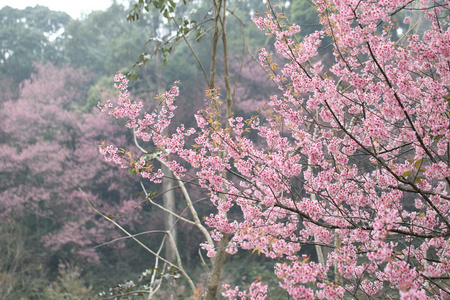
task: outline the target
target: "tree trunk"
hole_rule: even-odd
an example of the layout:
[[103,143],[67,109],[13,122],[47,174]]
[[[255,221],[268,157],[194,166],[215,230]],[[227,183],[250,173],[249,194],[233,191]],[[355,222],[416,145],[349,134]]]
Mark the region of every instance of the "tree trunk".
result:
[[215,300],[216,296],[219,286],[221,271],[227,256],[226,247],[228,243],[228,234],[224,233],[223,232],[223,236],[219,242],[216,248],[216,254],[212,260],[212,268],[208,276],[207,286],[205,296],[205,300]]
[[[226,19],[226,0],[214,0],[215,12],[215,16],[214,20],[215,24],[215,29],[213,37],[213,50],[211,60],[210,89],[215,89],[215,79],[217,46],[220,34],[219,25],[221,22],[222,26],[222,30],[221,30],[224,54],[223,56],[224,66],[224,78],[226,89],[226,116],[225,125],[227,129],[231,129],[228,119],[232,117],[232,96],[231,87],[229,81],[228,61],[227,50]],[[223,235],[216,247],[216,254],[212,260],[212,268],[209,274],[205,294],[205,300],[215,300],[219,286],[221,271],[227,256],[226,248],[228,244],[228,234],[222,232]],[[215,102],[217,123],[222,124],[220,117],[220,113],[217,107],[219,103]],[[219,194],[219,198],[226,198],[225,194]],[[225,171],[222,175],[225,179],[227,175]],[[222,10],[222,18],[219,17]],[[223,153],[221,153],[220,157],[223,158]]]
[[[170,178],[172,173],[167,167],[163,165],[161,169],[166,176],[162,178],[163,196],[163,206],[168,210],[174,212],[176,211],[175,198],[175,193],[173,189],[174,184],[172,178]],[[157,93],[160,94],[164,93],[167,89],[164,79],[164,75],[161,66],[162,65],[161,58],[161,52],[158,52],[155,57],[155,62],[154,71],[156,79]],[[164,227],[165,231],[171,232],[172,237],[175,245],[177,245],[177,241],[176,218],[173,214],[165,213],[164,222]],[[165,247],[165,256],[168,261],[174,262],[176,258],[176,250],[172,245],[171,241],[166,236]],[[155,37],[156,35],[156,30],[159,23],[159,15],[155,17],[156,20],[152,23],[154,24],[152,30]]]
[[[162,182],[163,190],[166,191],[163,195],[163,206],[168,210],[174,212],[176,211],[175,202],[175,194],[173,188],[173,180],[170,178],[164,177]],[[166,213],[164,220],[164,227],[166,231],[170,231],[175,244],[176,246],[177,242],[176,217],[172,214]],[[169,239],[166,237],[165,246],[165,256],[168,261],[174,262],[176,253]],[[167,167],[163,166],[162,170],[164,174],[171,174],[171,171]]]

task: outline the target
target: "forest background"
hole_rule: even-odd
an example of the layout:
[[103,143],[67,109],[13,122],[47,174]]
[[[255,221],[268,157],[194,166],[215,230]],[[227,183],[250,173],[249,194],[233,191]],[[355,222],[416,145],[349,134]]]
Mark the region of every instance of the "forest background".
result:
[[[113,77],[118,71],[127,72],[142,54],[153,50],[154,45],[146,42],[154,30],[161,30],[164,26],[154,14],[143,14],[137,22],[127,22],[127,16],[133,3],[128,7],[114,3],[107,10],[93,12],[80,19],[75,20],[65,13],[52,11],[43,6],[29,7],[22,10],[6,7],[0,10],[0,148],[0,293],[4,299],[59,299],[63,295],[68,299],[92,297],[116,284],[130,280],[137,281],[140,274],[153,265],[154,257],[129,240],[110,241],[120,237],[120,233],[90,209],[79,189],[87,196],[94,205],[133,232],[149,231],[160,228],[166,216],[146,203],[137,176],[130,176],[126,170],[119,170],[99,159],[98,145],[107,138],[117,145],[132,145],[132,137],[122,124],[99,112],[97,102],[114,97]],[[236,88],[236,110],[240,115],[249,116],[275,89],[261,67],[249,56],[270,40],[249,19],[258,11],[265,11],[267,7],[260,1],[240,1],[233,6],[242,23],[232,22],[228,23],[230,68],[233,81],[237,79],[244,52],[244,62]],[[140,80],[132,83],[131,92],[145,101],[151,102],[158,92],[156,72],[162,72],[164,84],[170,86],[174,81],[181,80],[178,106],[185,114],[177,115],[178,121],[189,126],[193,121],[191,115],[204,105],[204,92],[207,88],[198,65],[184,43],[176,44],[165,67],[161,68],[162,62],[152,59],[145,68],[138,69]],[[273,262],[265,261],[258,254],[231,257],[226,264],[224,273],[229,282],[249,283],[259,276],[272,277]],[[185,268],[197,278],[202,278],[199,259],[198,246],[204,239],[189,226],[178,227],[178,242]],[[297,0],[284,5],[292,22],[318,24],[317,14],[307,0]],[[211,32],[204,31],[202,42],[193,41],[192,45],[204,64],[208,66]],[[208,15],[209,1],[197,1],[191,7],[191,14]],[[154,234],[144,237],[150,247],[158,247],[162,237]],[[172,282],[171,289],[182,298],[186,296],[183,283]],[[199,215],[208,215],[212,207],[205,200]],[[201,199],[202,191],[194,189],[193,193]],[[218,62],[218,73],[223,72],[223,64]],[[158,194],[157,201],[162,202],[162,197]]]
[[[450,182],[450,131],[449,110],[450,54],[449,1],[390,1],[316,0],[314,9],[307,1],[272,3],[213,1],[176,2],[171,0],[140,0],[125,7],[115,3],[105,12],[93,12],[80,20],[40,7],[18,10],[5,7],[1,11],[0,183],[1,253],[0,287],[4,297],[40,299],[107,297],[137,298],[140,293],[147,298],[213,299],[217,297],[263,299],[325,299],[357,298],[448,299],[450,252],[450,210],[447,186]],[[108,165],[102,159],[122,166],[122,172]]]

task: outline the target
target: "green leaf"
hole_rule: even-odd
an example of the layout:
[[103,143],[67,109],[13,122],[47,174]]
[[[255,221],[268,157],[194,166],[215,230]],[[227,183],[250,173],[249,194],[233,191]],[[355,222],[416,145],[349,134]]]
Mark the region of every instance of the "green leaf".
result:
[[416,160],[416,162],[414,164],[414,166],[417,170],[419,168],[422,162],[422,159],[420,159]]
[[402,177],[406,178],[407,176],[411,175],[411,171],[407,171],[403,173],[402,176]]
[[425,177],[416,177],[415,180],[416,183],[420,183],[422,181],[420,180],[425,180]]

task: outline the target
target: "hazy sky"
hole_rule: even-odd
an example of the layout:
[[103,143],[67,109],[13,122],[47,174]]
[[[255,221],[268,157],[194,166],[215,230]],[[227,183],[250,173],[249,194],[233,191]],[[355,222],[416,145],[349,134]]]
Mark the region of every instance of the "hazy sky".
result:
[[[0,0],[0,8],[6,6],[10,6],[16,8],[22,9],[28,6],[33,6],[40,5],[49,7],[51,10],[67,12],[72,18],[78,18],[84,14],[88,14],[94,10],[103,10],[109,7],[113,0]],[[118,3],[124,2],[119,0]]]

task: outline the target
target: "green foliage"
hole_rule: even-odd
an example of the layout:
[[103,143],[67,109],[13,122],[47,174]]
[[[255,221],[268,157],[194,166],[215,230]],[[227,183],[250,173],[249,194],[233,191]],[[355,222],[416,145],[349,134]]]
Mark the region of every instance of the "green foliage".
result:
[[104,100],[106,95],[112,94],[114,90],[113,87],[114,82],[112,76],[106,76],[99,79],[95,85],[89,87],[89,88],[85,105],[78,108],[84,112],[90,112],[93,108],[97,106],[98,102]]
[[290,9],[291,16],[289,22],[297,24],[301,26],[301,33],[300,31],[301,36],[305,36],[317,30],[321,29],[319,13],[317,11],[311,0],[293,0]]
[[33,62],[40,61],[57,63],[63,61],[63,56],[59,46],[61,33],[66,25],[71,19],[69,15],[65,13],[52,11],[45,7],[38,5],[34,7],[28,7],[23,10],[16,9],[6,6],[0,10],[0,74],[6,78],[12,79],[14,85],[17,85],[25,79],[29,78],[31,73],[34,72]]
[[147,25],[144,20],[135,24],[130,24],[125,21],[127,12],[124,6],[115,3],[105,11],[95,11],[88,15],[85,19],[79,20],[74,20],[67,25],[65,36],[64,45],[65,53],[71,63],[77,67],[83,67],[93,71],[97,74],[111,76],[118,71],[128,67],[134,63],[140,53],[145,52],[145,45],[141,42],[145,35],[145,26]]
[[165,72],[165,80],[167,85],[171,85],[174,81],[183,78],[183,81],[181,82],[181,86],[191,84],[197,82],[197,77],[200,73],[197,62],[195,60],[191,55],[186,55],[190,52],[188,48],[185,44],[181,44],[177,46],[169,62],[164,70]]
[[[39,219],[28,214],[22,218],[20,222],[11,222],[11,220],[3,219],[0,225],[0,294],[2,299],[7,300],[21,299],[22,296],[33,297],[37,299],[42,295],[43,286],[46,280],[45,275],[45,260],[44,260],[46,249],[42,247],[37,239],[26,239],[32,230],[40,230]],[[33,228],[29,227],[28,222],[34,224]]]
[[[183,39],[187,39],[200,41],[203,37],[205,31],[202,22],[211,18],[197,18],[196,13],[198,9],[198,4],[183,2],[184,5],[171,0],[140,0],[130,7],[130,11],[127,17],[127,21],[134,22],[144,19],[150,19],[152,29],[149,35],[146,36],[146,44],[150,49],[140,55],[138,60],[127,74],[128,78],[139,78],[138,70],[146,66],[149,61],[154,57],[162,53],[162,67],[166,66],[178,42]],[[157,34],[158,31],[164,34]]]
[[94,294],[92,290],[92,286],[86,287],[84,282],[81,278],[80,269],[76,266],[71,265],[67,263],[60,263],[58,270],[59,274],[57,282],[54,282],[47,287],[45,292],[47,299],[52,300],[59,300],[61,299],[68,300],[95,299]]

